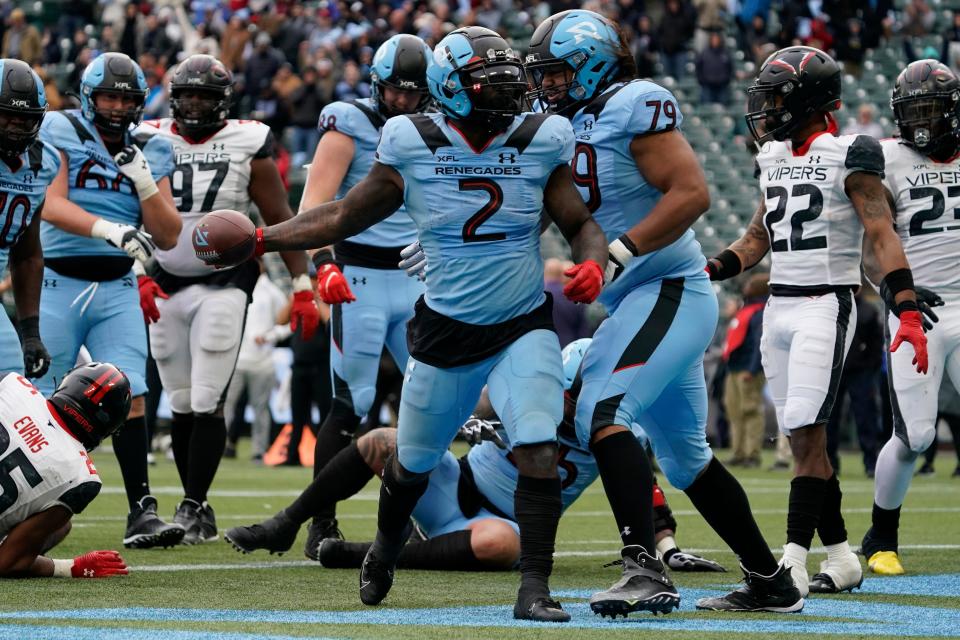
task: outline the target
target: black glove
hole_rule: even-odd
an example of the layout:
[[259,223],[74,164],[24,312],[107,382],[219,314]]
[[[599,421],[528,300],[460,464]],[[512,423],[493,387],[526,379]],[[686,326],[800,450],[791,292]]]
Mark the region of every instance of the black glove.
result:
[[[941,297],[931,290],[924,287],[915,287],[915,292],[917,300],[917,304],[923,318],[923,326],[925,331],[931,330],[934,324],[938,322],[939,318],[932,308],[942,306],[945,304]],[[880,294],[887,308],[899,317],[898,306],[885,282],[881,282],[880,289]]]
[[40,337],[39,330],[39,316],[35,316],[20,320],[18,324],[23,355],[25,377],[30,378],[41,378],[47,371],[51,361],[50,355]]
[[670,568],[676,571],[695,572],[726,572],[725,568],[716,562],[693,554],[684,552],[675,548],[666,552],[663,557]]

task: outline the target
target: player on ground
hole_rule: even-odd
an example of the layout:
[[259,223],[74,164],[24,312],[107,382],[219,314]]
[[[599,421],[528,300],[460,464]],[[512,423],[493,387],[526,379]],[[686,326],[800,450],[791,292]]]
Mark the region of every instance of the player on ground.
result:
[[556,221],[578,261],[564,295],[575,301],[591,302],[599,292],[606,260],[605,240],[577,193],[570,170],[574,139],[569,124],[560,117],[524,112],[527,84],[523,68],[510,46],[494,32],[477,26],[453,31],[437,45],[428,70],[428,84],[443,113],[403,116],[389,120],[383,130],[376,161],[367,176],[342,199],[314,208],[281,225],[257,230],[256,251],[323,246],[354,234],[396,211],[403,204],[414,221],[430,267],[426,294],[417,302],[408,332],[412,347],[403,387],[395,456],[385,465],[379,508],[377,537],[361,568],[361,600],[368,605],[381,602],[392,586],[394,567],[411,529],[409,517],[457,431],[475,406],[484,383],[489,385],[491,402],[509,435],[519,474],[514,500],[521,538],[521,585],[514,611],[515,618],[566,622],[570,616],[550,597],[548,583],[561,504],[561,483],[557,473],[556,429],[562,417],[562,369],[559,344],[551,325],[549,299],[544,295],[539,240],[542,211]]
[[694,153],[678,129],[682,119],[677,102],[668,91],[652,82],[637,80],[631,54],[614,24],[594,12],[575,10],[557,14],[544,21],[533,34],[527,60],[540,106],[571,118],[577,139],[572,168],[581,193],[610,241],[607,283],[599,299],[611,314],[598,330],[582,364],[583,383],[576,415],[577,437],[593,454],[624,545],[621,551],[623,576],[611,589],[593,595],[589,604],[595,613],[614,616],[640,610],[667,612],[679,606],[680,597],[656,554],[651,500],[653,476],[646,453],[629,427],[639,423],[648,435],[661,468],[672,485],[684,491],[708,523],[737,554],[746,573],[747,585],[725,608],[741,610],[797,611],[804,604],[765,543],[740,484],[713,456],[705,437],[707,401],[702,359],[717,323],[717,300],[704,271],[704,258],[690,226],[710,204],[706,183]]
[[[894,415],[894,435],[883,447],[877,461],[872,526],[863,538],[861,549],[871,570],[882,575],[898,575],[904,572],[898,556],[898,532],[901,507],[913,476],[916,459],[935,441],[938,391],[946,370],[955,386],[960,379],[960,274],[952,264],[960,238],[960,225],[954,224],[954,211],[960,207],[960,190],[955,179],[960,167],[960,82],[950,68],[934,60],[922,60],[911,63],[897,78],[892,101],[894,120],[899,129],[899,138],[881,141],[886,163],[885,185],[891,194],[898,233],[918,285],[917,294],[921,301],[931,293],[923,287],[929,287],[946,302],[938,323],[927,333],[929,368],[927,375],[918,374],[912,365],[909,351],[898,351],[890,356],[890,393]],[[892,300],[888,307],[888,336],[899,333],[898,307]],[[865,259],[865,266],[876,283],[879,274],[870,273],[871,261]]]
[[[841,510],[841,489],[826,453],[825,430],[856,321],[853,292],[860,284],[861,246],[864,238],[873,251],[885,285],[895,300],[900,322],[890,350],[896,351],[904,341],[912,346],[897,356],[911,359],[919,375],[927,372],[927,348],[914,291],[913,278],[896,232],[882,181],[885,163],[880,143],[867,135],[839,136],[831,113],[840,106],[841,70],[834,60],[822,51],[807,47],[788,47],[769,56],[749,90],[747,123],[760,149],[756,158],[761,200],[745,235],[707,264],[712,280],[730,278],[755,265],[770,250],[771,256],[770,298],[764,315],[761,353],[781,431],[788,435],[796,465],[790,491],[783,566],[789,568],[799,590],[834,593],[858,587],[863,577],[859,561],[850,549]],[[809,581],[805,562],[815,530],[827,549],[827,560]]]
[[63,577],[88,578],[127,574],[127,567],[116,551],[94,551],[70,560],[51,559],[43,555],[63,540],[71,530],[71,516],[81,513],[100,491],[101,481],[88,453],[123,423],[130,408],[131,394],[128,379],[111,364],[91,363],[76,368],[66,376],[48,401],[29,381],[17,374],[8,373],[0,381],[0,484],[4,488],[0,500],[0,577]]
[[[172,410],[172,449],[184,492],[173,521],[185,528],[184,543],[193,544],[215,540],[218,536],[214,511],[206,500],[226,444],[223,403],[239,350],[246,309],[260,273],[256,260],[228,269],[216,269],[197,259],[190,240],[199,217],[212,210],[229,209],[247,213],[252,202],[269,225],[292,218],[283,184],[272,155],[274,139],[269,127],[257,121],[226,119],[233,95],[233,77],[221,62],[211,56],[199,54],[188,57],[177,68],[170,81],[172,117],[145,122],[134,131],[135,139],[147,144],[154,136],[172,145],[175,165],[171,176],[173,197],[183,222],[176,247],[155,252],[151,274],[168,299],[151,300],[158,312],[150,326],[150,347]],[[292,330],[303,324],[303,337],[308,340],[317,328],[319,317],[307,271],[306,257],[302,250],[282,253],[293,281]],[[141,290],[148,284],[149,276],[141,277]]]
[[[318,430],[314,461],[314,474],[350,442],[362,418],[370,411],[375,394],[381,354],[386,344],[400,371],[404,371],[409,355],[406,340],[406,324],[413,315],[414,303],[424,291],[423,283],[405,277],[398,267],[400,249],[416,238],[416,227],[402,206],[390,217],[333,246],[322,249],[312,256],[318,272],[318,292],[322,300],[331,305],[331,368],[334,394],[331,409]],[[423,112],[430,100],[425,74],[431,51],[421,39],[412,35],[396,35],[387,40],[377,51],[372,64],[372,94],[370,98],[330,103],[321,112],[319,127],[323,133],[311,165],[300,206],[301,212],[343,196],[366,175],[373,164],[382,126],[391,116]],[[335,503],[314,515],[304,552],[310,559],[317,559],[317,544],[326,537],[341,537],[335,518]]]
[[49,190],[43,210],[41,233],[45,265],[41,303],[41,334],[52,355],[50,371],[36,383],[43,393],[50,394],[74,365],[81,346],[86,346],[94,360],[112,362],[129,378],[134,398],[126,424],[113,435],[113,446],[121,468],[130,510],[123,545],[131,547],[173,546],[185,535],[182,527],[165,523],[156,515],[156,498],[150,497],[146,457],[149,446],[144,420],[146,334],[136,279],[131,269],[135,260],[146,261],[156,248],[172,249],[182,226],[174,205],[168,177],[173,167],[172,150],[168,142],[158,138],[140,147],[134,143],[129,128],[141,120],[147,84],[139,66],[122,53],[104,53],[87,66],[80,82],[80,109],[49,113],[43,123],[40,137],[60,151],[61,167]]
[[40,241],[40,215],[47,189],[59,170],[60,156],[54,147],[37,140],[47,104],[42,81],[25,62],[4,58],[0,63],[0,183],[0,216],[4,221],[0,242],[0,273],[9,265],[12,282],[19,333],[13,326],[5,313],[0,313],[0,375],[12,371],[34,379],[45,374],[50,364],[50,356],[41,339],[39,325],[40,288],[43,277],[43,254]]

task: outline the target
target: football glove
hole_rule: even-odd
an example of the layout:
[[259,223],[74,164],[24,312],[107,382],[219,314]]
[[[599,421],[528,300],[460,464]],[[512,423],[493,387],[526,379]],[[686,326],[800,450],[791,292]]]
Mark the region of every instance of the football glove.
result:
[[290,314],[290,329],[295,332],[302,326],[301,338],[305,341],[309,341],[315,333],[320,322],[320,315],[314,299],[311,282],[307,274],[301,274],[293,279],[294,294]]
[[916,367],[918,373],[927,373],[928,367],[927,341],[924,333],[922,316],[915,303],[911,301],[902,303],[898,307],[900,312],[896,313],[900,320],[900,325],[890,347],[890,352],[895,352],[903,342],[909,342],[914,348],[915,353],[912,362]]
[[609,255],[608,262],[604,276],[604,282],[609,283],[613,282],[622,274],[630,260],[637,256],[637,250],[635,245],[625,233],[616,240],[611,243],[608,248]]
[[399,268],[405,270],[408,276],[417,278],[422,281],[426,279],[426,258],[418,239],[400,251],[401,260],[398,264]]
[[[917,305],[923,317],[923,326],[926,331],[932,330],[934,324],[939,321],[939,316],[931,309],[941,306],[945,304],[942,298],[935,292],[925,287],[915,287],[915,293],[917,301]],[[899,316],[898,306],[885,281],[882,280],[879,292],[885,304],[894,314]]]
[[132,226],[110,222],[100,218],[93,225],[91,229],[91,237],[102,239],[112,246],[122,250],[130,257],[145,263],[153,254],[156,248],[149,233]]
[[725,568],[716,562],[693,554],[681,551],[680,549],[674,548],[666,552],[663,557],[667,564],[672,570],[688,572],[726,572]]
[[497,431],[497,427],[502,426],[499,420],[485,420],[472,415],[459,429],[459,433],[470,446],[475,446],[480,444],[484,441],[488,441],[493,442],[499,449],[507,449],[507,446]]
[[593,302],[599,294],[604,284],[604,274],[598,263],[592,260],[587,260],[582,263],[575,265],[564,271],[564,275],[572,279],[566,285],[563,290],[564,294],[570,301],[589,304]]
[[141,309],[145,320],[148,324],[156,323],[160,318],[160,313],[156,303],[156,298],[166,299],[170,298],[155,281],[149,275],[140,275],[138,278],[138,285]]
[[159,190],[153,177],[148,161],[137,145],[127,145],[113,157],[120,172],[132,182],[141,201],[146,200],[156,194]]
[[118,575],[127,575],[129,571],[124,561],[117,551],[93,551],[78,557],[74,558],[70,574],[75,578],[97,578]]
[[33,316],[19,321],[18,325],[20,334],[25,376],[29,378],[41,378],[47,371],[51,361],[51,357],[40,337],[39,328],[39,316]]

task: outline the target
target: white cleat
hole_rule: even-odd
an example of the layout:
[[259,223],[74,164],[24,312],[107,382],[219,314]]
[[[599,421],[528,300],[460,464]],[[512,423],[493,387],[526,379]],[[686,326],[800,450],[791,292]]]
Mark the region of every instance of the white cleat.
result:
[[830,560],[829,558],[821,563],[820,572],[814,575],[809,586],[810,591],[816,593],[841,593],[845,591],[850,591],[861,586],[863,579],[863,573],[858,556],[852,551],[838,559]]

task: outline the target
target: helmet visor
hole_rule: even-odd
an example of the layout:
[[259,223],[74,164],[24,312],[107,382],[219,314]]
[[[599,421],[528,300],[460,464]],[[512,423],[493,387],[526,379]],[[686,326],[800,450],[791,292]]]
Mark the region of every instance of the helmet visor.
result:
[[898,101],[894,106],[895,114],[901,122],[914,124],[927,122],[945,116],[950,108],[947,99],[930,97],[922,97]]
[[516,115],[526,110],[526,95],[529,89],[524,68],[519,62],[496,62],[494,63],[481,63],[467,67],[462,71],[461,82],[469,93],[473,109],[479,112],[485,112]]
[[528,98],[532,101],[538,100],[545,110],[556,111],[570,103],[569,93],[575,82],[574,73],[569,64],[563,60],[554,59],[545,62],[529,64],[527,66],[528,76],[534,89],[529,92]]
[[782,130],[788,128],[789,113],[783,106],[783,97],[765,87],[760,90],[752,87],[748,92],[746,120],[749,130],[759,145],[765,142]]

